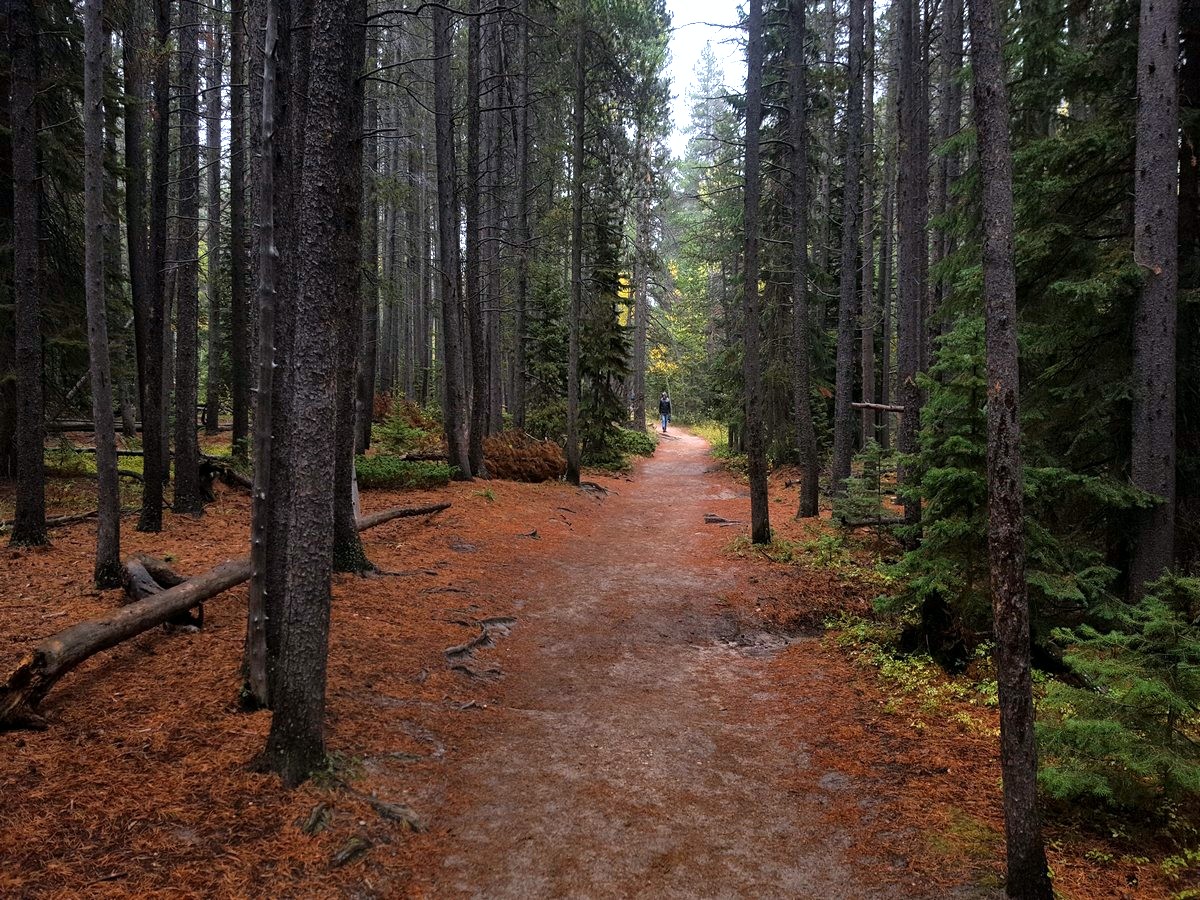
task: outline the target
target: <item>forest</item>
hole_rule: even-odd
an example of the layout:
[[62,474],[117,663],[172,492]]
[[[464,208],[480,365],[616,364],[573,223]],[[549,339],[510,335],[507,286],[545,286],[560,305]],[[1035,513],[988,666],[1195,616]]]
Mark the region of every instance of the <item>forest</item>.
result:
[[0,892],[6,896],[359,896],[1200,897],[1200,1],[1181,0],[564,0],[6,0],[0,55],[0,515],[10,553],[0,590]]

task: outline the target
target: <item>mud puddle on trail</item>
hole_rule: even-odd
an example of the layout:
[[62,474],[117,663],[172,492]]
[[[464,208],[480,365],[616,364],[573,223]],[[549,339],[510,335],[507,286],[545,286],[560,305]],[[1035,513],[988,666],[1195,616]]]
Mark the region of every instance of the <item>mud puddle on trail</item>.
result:
[[603,498],[603,513],[587,520],[550,556],[533,543],[514,574],[524,598],[516,626],[473,654],[477,665],[504,675],[486,685],[490,705],[486,727],[480,727],[443,761],[438,785],[410,781],[411,792],[436,810],[440,835],[413,885],[433,896],[516,897],[910,897],[899,870],[894,884],[866,881],[848,851],[854,840],[845,822],[870,813],[871,803],[842,772],[816,769],[795,721],[784,714],[781,690],[820,697],[822,681],[784,686],[770,669],[770,659],[788,646],[812,641],[743,628],[720,598],[737,584],[737,562],[721,553],[732,533],[703,524],[709,498],[729,493],[728,481],[713,473],[703,440],[678,432],[617,491]]

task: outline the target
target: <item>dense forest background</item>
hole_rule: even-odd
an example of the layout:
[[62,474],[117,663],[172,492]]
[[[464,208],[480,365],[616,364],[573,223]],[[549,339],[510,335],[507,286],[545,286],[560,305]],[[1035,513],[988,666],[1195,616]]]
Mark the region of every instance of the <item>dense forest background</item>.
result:
[[[1037,669],[1042,790],[1049,799],[1175,815],[1200,796],[1200,164],[1200,3],[1030,1],[800,0],[747,4],[747,78],[732,85],[710,50],[694,75],[686,153],[670,157],[667,66],[672,24],[661,0],[407,4],[321,0],[12,0],[0,49],[0,168],[11,174],[0,193],[0,472],[15,480],[14,544],[46,543],[45,470],[62,432],[94,428],[99,512],[96,583],[119,584],[121,503],[136,502],[139,530],[158,531],[168,496],[176,512],[202,516],[209,480],[227,468],[255,491],[245,700],[277,711],[266,756],[287,781],[302,781],[322,759],[324,661],[331,571],[369,569],[356,526],[359,479],[467,479],[501,474],[503,455],[555,446],[548,474],[579,484],[581,468],[621,468],[629,454],[651,452],[645,417],[669,391],[677,423],[719,427],[718,453],[747,468],[756,544],[770,544],[767,472],[797,466],[796,514],[890,535],[877,607],[896,649],[927,653],[953,673],[995,653],[1003,686],[1008,668]],[[198,434],[231,431],[228,456],[202,452]],[[996,556],[1002,499],[1018,542]],[[1012,418],[1008,456],[997,456],[1001,396]],[[136,492],[121,487],[118,459],[138,457]]]

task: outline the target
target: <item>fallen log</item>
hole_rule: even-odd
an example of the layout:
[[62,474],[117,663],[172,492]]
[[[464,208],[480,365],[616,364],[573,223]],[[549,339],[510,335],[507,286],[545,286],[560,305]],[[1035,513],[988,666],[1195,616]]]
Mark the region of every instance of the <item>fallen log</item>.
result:
[[[46,519],[45,524],[47,528],[64,526],[78,523],[98,517],[98,510],[93,510],[88,512],[50,517]],[[136,514],[140,512],[140,507],[128,507],[121,510],[121,516]],[[0,530],[7,530],[13,528],[14,520],[6,520],[0,524]]]
[[[160,594],[165,590],[185,583],[188,579],[178,573],[164,561],[139,552],[126,559],[122,567],[122,584],[126,592],[127,602],[135,603]],[[186,610],[168,619],[163,625],[167,626],[201,628],[204,621],[204,607],[202,603],[197,605],[194,612]]]
[[[0,730],[16,728],[45,728],[47,723],[35,710],[57,681],[88,658],[153,628],[250,578],[251,568],[249,556],[225,562],[208,571],[113,611],[78,623],[42,641],[22,659],[0,688]],[[392,508],[360,518],[357,524],[360,532],[399,518],[433,514],[449,507],[450,502],[424,506]],[[151,580],[155,580],[145,556],[131,557]]]
[[851,402],[851,407],[855,409],[873,410],[888,413],[904,414],[905,406],[899,405],[885,404],[862,402]]
[[887,526],[887,527],[904,525],[906,520],[902,517],[873,517],[871,518],[857,519],[853,520],[847,519],[841,519],[837,520],[838,524],[846,528],[856,528],[872,526]]
[[206,478],[210,473],[227,485],[253,492],[253,483],[252,479],[236,469],[228,462],[223,459],[206,455],[201,455],[202,479]]

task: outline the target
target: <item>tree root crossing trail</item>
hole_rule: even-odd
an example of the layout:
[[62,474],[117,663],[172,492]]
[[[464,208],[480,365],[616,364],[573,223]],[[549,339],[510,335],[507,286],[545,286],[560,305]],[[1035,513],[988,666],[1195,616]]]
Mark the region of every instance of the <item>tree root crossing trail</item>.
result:
[[834,806],[858,803],[848,777],[836,772],[815,772],[817,790],[797,793],[793,777],[812,766],[796,732],[805,726],[775,714],[781,692],[820,690],[820,685],[779,684],[768,671],[769,659],[793,642],[780,636],[744,634],[720,597],[735,588],[734,561],[722,552],[736,532],[703,524],[715,501],[732,499],[730,480],[709,473],[713,463],[701,438],[672,432],[629,481],[604,498],[604,512],[555,559],[533,553],[523,562],[526,594],[518,628],[479,659],[494,658],[506,674],[495,685],[495,700],[505,707],[501,725],[449,772],[455,793],[474,799],[448,821],[447,851],[432,877],[435,895],[490,897],[840,897],[895,896],[902,892],[859,883]]

